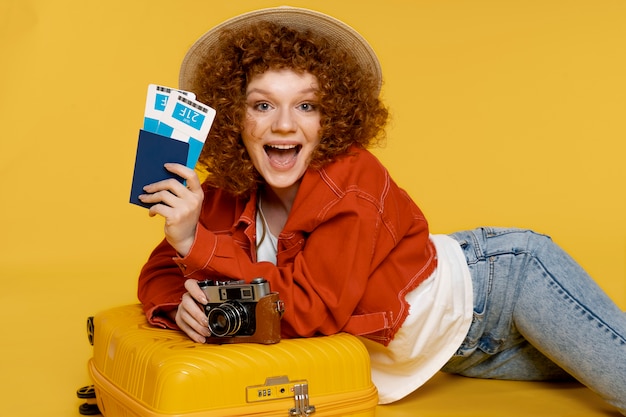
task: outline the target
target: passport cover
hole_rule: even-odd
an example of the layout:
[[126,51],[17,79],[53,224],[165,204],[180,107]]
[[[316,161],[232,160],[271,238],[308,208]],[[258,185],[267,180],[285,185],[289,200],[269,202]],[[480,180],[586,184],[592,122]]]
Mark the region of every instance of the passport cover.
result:
[[143,187],[149,184],[160,181],[165,179],[174,178],[184,184],[184,179],[168,171],[164,167],[164,163],[179,163],[183,165],[187,163],[189,148],[189,144],[185,142],[163,136],[144,130],[140,130],[139,135],[133,176],[130,197],[130,203],[148,208],[153,204],[145,204],[138,199],[139,195],[144,194]]

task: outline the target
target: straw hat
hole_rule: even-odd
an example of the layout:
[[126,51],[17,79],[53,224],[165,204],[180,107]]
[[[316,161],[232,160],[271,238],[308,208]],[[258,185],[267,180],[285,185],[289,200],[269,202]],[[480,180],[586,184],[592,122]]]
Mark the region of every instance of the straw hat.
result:
[[354,29],[337,19],[319,12],[307,9],[285,6],[272,8],[262,9],[240,15],[225,21],[209,30],[194,43],[188,51],[182,63],[179,76],[179,88],[192,91],[196,83],[199,68],[210,54],[212,48],[219,41],[220,32],[224,29],[237,29],[243,26],[264,21],[269,21],[304,31],[309,30],[324,37],[336,47],[344,49],[353,54],[363,70],[371,73],[378,79],[379,91],[382,83],[382,74],[380,64],[374,51],[365,39]]

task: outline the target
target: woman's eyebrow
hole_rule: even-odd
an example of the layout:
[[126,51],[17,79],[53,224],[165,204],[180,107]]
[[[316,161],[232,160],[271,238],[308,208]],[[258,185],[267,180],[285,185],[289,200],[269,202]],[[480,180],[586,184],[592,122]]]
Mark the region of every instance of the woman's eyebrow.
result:
[[[270,95],[273,93],[270,91],[259,88],[252,88],[252,89],[246,92],[246,97],[252,94],[253,93],[258,93],[266,95]],[[306,88],[297,92],[299,94],[305,94],[312,93],[316,94],[319,92],[318,88],[314,87],[309,87],[311,88]]]

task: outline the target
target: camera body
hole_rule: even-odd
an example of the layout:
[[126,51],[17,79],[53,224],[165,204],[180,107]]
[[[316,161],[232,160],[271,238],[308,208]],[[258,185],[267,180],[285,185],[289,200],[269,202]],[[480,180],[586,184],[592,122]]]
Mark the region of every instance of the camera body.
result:
[[218,281],[210,280],[200,281],[198,284],[207,297],[208,302],[204,307],[211,336],[207,338],[207,343],[223,344],[228,343],[253,343],[272,344],[280,341],[280,321],[284,310],[284,306],[277,293],[270,291],[269,282],[262,278],[255,278],[248,284],[242,281]]

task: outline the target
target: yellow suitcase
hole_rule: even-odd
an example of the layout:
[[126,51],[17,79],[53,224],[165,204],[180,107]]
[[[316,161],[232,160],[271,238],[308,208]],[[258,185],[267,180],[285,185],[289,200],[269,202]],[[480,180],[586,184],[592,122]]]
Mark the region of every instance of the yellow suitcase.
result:
[[239,416],[374,416],[378,398],[376,389],[371,380],[369,355],[357,337],[347,334],[310,338],[282,340],[272,345],[246,343],[218,345],[194,343],[180,332],[155,328],[149,325],[139,305],[130,305],[103,311],[93,317],[91,333],[94,353],[88,365],[94,384],[98,406],[105,417],[183,416],[188,417]]

